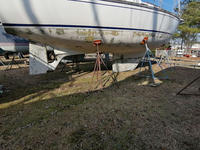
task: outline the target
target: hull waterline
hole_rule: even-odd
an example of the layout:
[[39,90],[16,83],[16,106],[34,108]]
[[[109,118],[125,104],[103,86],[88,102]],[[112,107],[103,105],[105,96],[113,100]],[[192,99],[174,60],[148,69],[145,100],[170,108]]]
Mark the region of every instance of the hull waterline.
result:
[[[0,0],[1,4],[0,9],[0,17],[7,32],[13,34],[23,37],[32,41],[50,45],[54,47],[87,53],[95,52],[92,42],[95,40],[102,40],[103,44],[101,49],[106,52],[115,53],[143,53],[144,47],[139,44],[145,36],[149,36],[149,46],[152,48],[157,47],[162,44],[167,42],[176,29],[179,23],[179,18],[170,13],[157,8],[145,6],[134,3],[112,0],[56,0],[58,1],[40,0]],[[13,5],[13,9],[9,8]]]

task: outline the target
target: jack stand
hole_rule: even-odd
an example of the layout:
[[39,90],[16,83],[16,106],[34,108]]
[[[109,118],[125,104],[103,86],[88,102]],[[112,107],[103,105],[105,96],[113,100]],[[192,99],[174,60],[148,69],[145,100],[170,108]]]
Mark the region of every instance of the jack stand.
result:
[[163,52],[161,56],[160,57],[159,62],[158,60],[158,64],[160,67],[162,63],[164,63],[168,65],[168,68],[171,67],[171,62],[170,64],[171,59],[170,59],[168,54],[167,51],[168,50],[163,50]]
[[61,61],[60,65],[61,63],[62,65],[61,72],[66,72],[65,69],[67,70],[66,67],[67,64],[66,63]]
[[[100,84],[100,89],[102,89],[110,79],[110,78],[106,79],[103,78],[103,75],[105,75],[108,70],[108,68],[104,62],[101,55],[103,54],[99,51],[99,47],[101,44],[102,43],[101,40],[95,40],[93,43],[94,46],[96,46],[96,60],[93,73],[92,82],[93,82],[95,74],[96,76],[96,81],[97,85],[96,87],[97,89]],[[102,76],[101,70],[102,72],[101,64],[103,64],[107,71],[105,72]],[[112,81],[116,81],[112,75],[112,74],[109,73],[111,78],[112,78],[114,80]]]
[[2,59],[0,57],[0,63],[4,66],[6,65],[4,64]]
[[[155,79],[155,74],[152,68],[152,59],[150,59],[154,57],[152,57],[153,55],[153,54],[150,49],[149,49],[147,44],[148,38],[149,37],[145,37],[141,43],[143,45],[145,45],[146,50],[144,55],[140,61],[141,62],[140,69],[139,73],[141,73],[141,68],[146,66],[144,64],[144,63],[148,63],[149,69],[149,70],[151,73],[152,82],[151,86],[156,86],[160,84],[158,83],[155,82],[156,77]],[[161,69],[163,69],[161,65],[156,61],[158,65]]]
[[[200,79],[200,76],[196,78],[192,81],[179,91],[176,95],[189,95],[200,96],[200,94],[190,94],[182,93],[186,88],[187,90],[187,88],[198,80]],[[200,88],[198,89],[199,91],[200,93]]]
[[7,68],[5,69],[8,70],[12,69],[13,64],[16,64],[18,67],[19,69],[20,67],[15,60],[15,55],[13,55],[12,61],[9,63]]
[[3,94],[3,85],[0,85],[0,94]]

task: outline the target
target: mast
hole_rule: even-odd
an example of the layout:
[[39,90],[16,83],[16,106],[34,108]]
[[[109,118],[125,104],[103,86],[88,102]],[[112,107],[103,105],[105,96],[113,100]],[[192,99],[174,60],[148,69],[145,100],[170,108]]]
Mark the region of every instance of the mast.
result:
[[163,4],[163,0],[159,0],[159,5],[162,9]]
[[178,11],[179,17],[181,15],[180,12],[181,14],[181,9],[180,0],[176,0],[178,1]]

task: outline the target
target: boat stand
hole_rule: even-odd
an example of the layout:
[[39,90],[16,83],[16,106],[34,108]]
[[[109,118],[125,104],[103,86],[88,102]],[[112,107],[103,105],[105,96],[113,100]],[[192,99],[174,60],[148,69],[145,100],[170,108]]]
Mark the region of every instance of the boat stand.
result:
[[[198,80],[200,80],[200,76],[199,76],[196,78],[188,84],[177,93],[177,95],[187,95],[200,96],[200,93],[198,94],[197,94],[183,93],[184,89],[185,90]],[[198,90],[199,90],[199,93],[200,91],[200,86]]]
[[3,94],[3,85],[0,85],[0,95]]
[[10,63],[9,63],[7,68],[5,69],[8,70],[12,69],[13,64],[16,64],[18,67],[19,69],[20,67],[15,60],[15,55],[13,55],[13,57]]
[[164,52],[163,50],[162,56],[161,54],[160,58],[158,62],[158,65],[160,65],[160,67],[163,62],[169,66],[167,67],[171,67],[170,59],[168,54],[166,50]]
[[[152,84],[149,85],[153,86],[157,86],[161,83],[156,83],[155,80],[156,79],[155,74],[152,67],[152,60],[156,61],[156,62],[162,71],[163,69],[163,67],[161,65],[161,61],[159,62],[157,61],[152,52],[149,48],[147,44],[148,38],[149,37],[145,37],[141,43],[143,45],[144,45],[146,50],[144,55],[140,61],[141,65],[139,66],[140,70],[139,69],[139,74],[141,74],[141,71],[142,67],[145,67],[145,64],[148,63],[149,70],[151,74]],[[166,78],[168,78],[167,76]]]
[[[110,76],[114,82],[115,81],[117,80],[112,76],[113,75],[107,71],[109,70],[102,57],[102,52],[100,52],[99,47],[102,43],[101,40],[95,40],[93,43],[93,44],[96,48],[96,60],[93,72],[92,83],[94,80],[95,75],[96,77],[96,87],[97,89],[100,85],[100,89],[101,89],[107,84],[110,79]],[[101,65],[102,63],[105,68],[106,70],[102,75],[102,70]],[[109,74],[110,75],[106,78],[107,77],[102,77],[108,72]]]
[[4,64],[2,59],[0,57],[0,65],[1,63],[4,67],[6,65]]

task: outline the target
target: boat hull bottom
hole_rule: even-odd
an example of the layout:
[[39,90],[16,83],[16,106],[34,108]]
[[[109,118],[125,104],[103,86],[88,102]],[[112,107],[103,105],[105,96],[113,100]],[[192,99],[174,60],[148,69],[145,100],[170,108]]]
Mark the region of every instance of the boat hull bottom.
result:
[[154,49],[167,42],[169,37],[170,36],[160,33],[154,33],[130,31],[112,30],[108,30],[86,29],[69,29],[55,28],[57,29],[47,28],[5,28],[8,33],[16,35],[37,43],[41,43],[45,45],[49,45],[55,48],[64,50],[65,49],[83,53],[95,53],[96,49],[93,44],[93,40],[101,40],[102,42],[100,49],[101,51],[106,53],[121,54],[131,54],[129,53],[136,55],[145,53],[145,47],[139,44],[145,36],[149,37],[149,41],[148,44],[151,49]]

